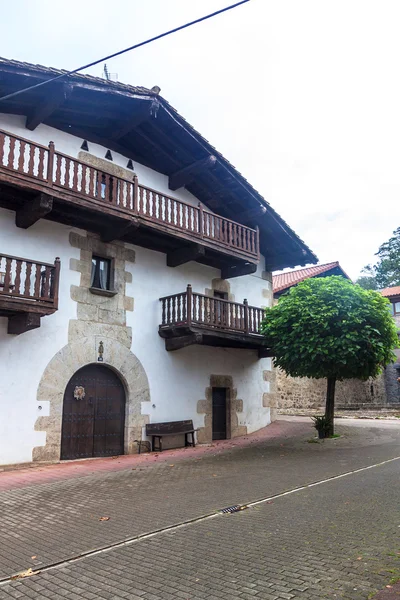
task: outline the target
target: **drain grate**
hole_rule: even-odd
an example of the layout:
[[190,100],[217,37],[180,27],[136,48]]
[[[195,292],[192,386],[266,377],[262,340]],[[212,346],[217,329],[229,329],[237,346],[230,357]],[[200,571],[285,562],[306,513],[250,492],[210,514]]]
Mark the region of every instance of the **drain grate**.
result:
[[229,514],[241,511],[247,508],[247,505],[235,505],[233,506],[227,507],[219,510],[220,513],[225,514]]

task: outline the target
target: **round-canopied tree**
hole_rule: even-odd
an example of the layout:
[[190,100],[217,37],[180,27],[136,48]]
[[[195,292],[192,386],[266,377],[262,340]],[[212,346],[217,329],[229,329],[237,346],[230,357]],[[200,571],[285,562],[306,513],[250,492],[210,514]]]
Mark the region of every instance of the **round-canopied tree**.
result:
[[325,415],[328,425],[327,435],[334,435],[334,405],[336,381],[354,378],[364,380],[379,375],[383,367],[396,359],[392,350],[397,346],[397,336],[396,327],[389,311],[389,302],[376,291],[366,290],[344,278],[339,276],[311,278],[302,282],[281,297],[277,305],[266,310],[262,328],[266,343],[272,350],[274,358],[274,365],[279,367],[292,377],[327,378],[326,408]]

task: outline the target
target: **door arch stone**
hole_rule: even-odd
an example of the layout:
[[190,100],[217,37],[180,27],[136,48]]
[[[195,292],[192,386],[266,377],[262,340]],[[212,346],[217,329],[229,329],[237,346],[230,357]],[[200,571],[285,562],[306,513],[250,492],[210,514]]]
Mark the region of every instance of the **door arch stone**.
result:
[[[81,368],[92,363],[98,364],[98,357],[102,358],[101,364],[107,366],[116,372],[124,385],[126,394],[126,402],[124,448],[125,454],[131,454],[137,451],[136,439],[141,439],[142,428],[148,421],[147,415],[141,415],[141,402],[150,402],[150,391],[147,375],[140,361],[128,348],[112,338],[89,336],[80,340],[66,345],[51,359],[44,372],[38,387],[37,402],[44,408],[49,407],[48,416],[40,416],[35,422],[35,430],[47,432],[45,445],[34,447],[32,461],[56,461],[60,460],[62,418],[64,393],[67,385],[74,374]],[[101,341],[103,354],[99,355],[99,347]]]

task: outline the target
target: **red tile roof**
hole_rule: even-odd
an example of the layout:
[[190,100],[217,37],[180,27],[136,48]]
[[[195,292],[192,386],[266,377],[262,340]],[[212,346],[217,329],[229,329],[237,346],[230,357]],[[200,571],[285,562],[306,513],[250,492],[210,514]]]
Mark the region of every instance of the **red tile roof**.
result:
[[333,269],[339,269],[346,278],[350,279],[340,266],[338,261],[320,265],[318,265],[290,271],[273,276],[273,292],[276,293],[291,287],[308,278],[323,274]]
[[391,287],[385,288],[379,292],[386,297],[400,296],[400,286],[395,286]]

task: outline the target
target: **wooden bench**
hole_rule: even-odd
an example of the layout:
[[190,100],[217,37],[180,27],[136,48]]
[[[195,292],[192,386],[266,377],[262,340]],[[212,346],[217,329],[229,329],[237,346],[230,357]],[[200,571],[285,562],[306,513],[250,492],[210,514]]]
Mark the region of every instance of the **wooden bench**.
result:
[[[180,421],[146,424],[146,435],[152,438],[152,451],[162,451],[162,438],[165,436],[171,436],[183,434],[185,435],[185,447],[190,446],[195,446],[195,442],[194,435],[195,431],[192,420],[184,420]],[[191,437],[191,441],[189,441],[189,436]]]

